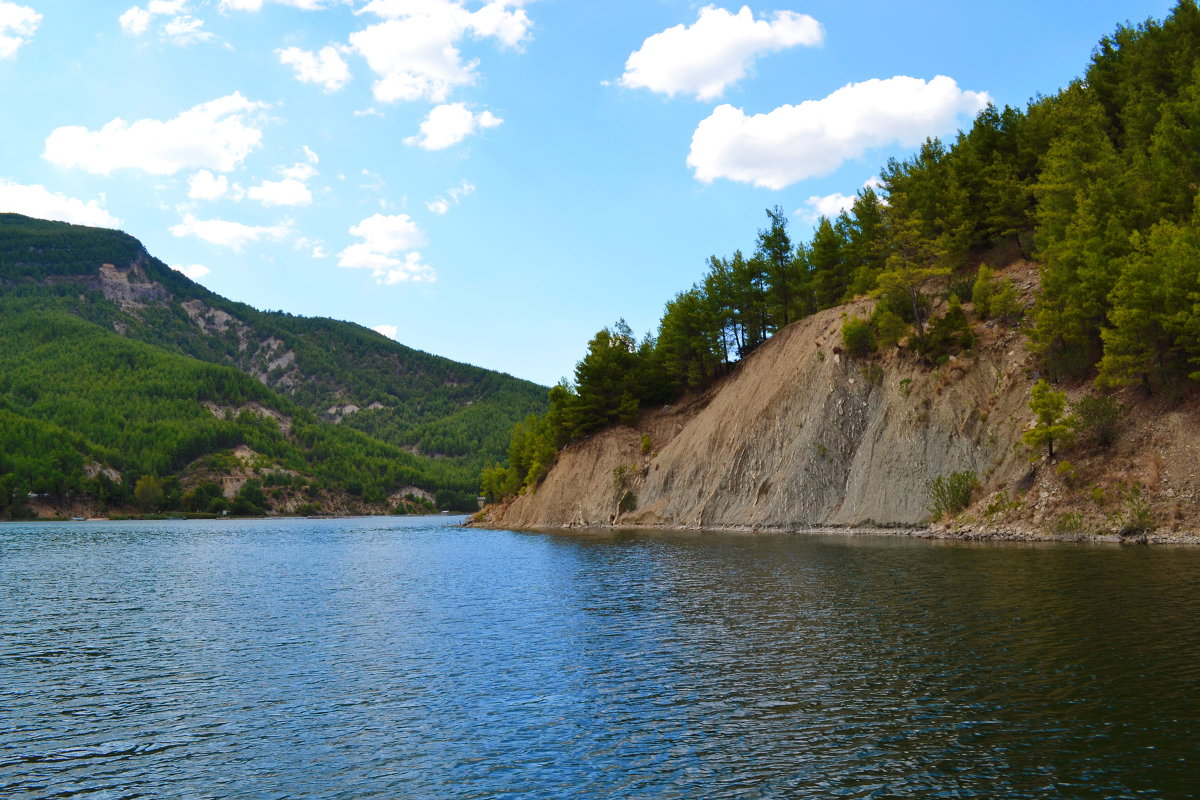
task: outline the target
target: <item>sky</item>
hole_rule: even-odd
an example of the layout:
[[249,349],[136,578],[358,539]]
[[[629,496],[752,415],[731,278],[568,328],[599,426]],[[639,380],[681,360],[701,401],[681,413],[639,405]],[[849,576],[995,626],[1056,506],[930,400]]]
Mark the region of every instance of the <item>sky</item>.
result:
[[1173,0],[1007,0],[1001,4],[948,0],[825,0],[703,4],[679,0],[142,0],[0,0],[0,210],[124,230],[142,241],[150,253],[221,295],[263,309],[353,321],[415,348],[547,384],[570,376],[595,332],[623,317],[639,335],[655,329],[667,301],[703,276],[709,256],[752,250],[767,208],[783,207],[794,239],[808,239],[819,214],[836,214],[892,157],[905,158],[929,135],[950,139],[987,103],[1022,107],[1037,94],[1052,94],[1083,73],[1095,43],[1122,22],[1164,17]]

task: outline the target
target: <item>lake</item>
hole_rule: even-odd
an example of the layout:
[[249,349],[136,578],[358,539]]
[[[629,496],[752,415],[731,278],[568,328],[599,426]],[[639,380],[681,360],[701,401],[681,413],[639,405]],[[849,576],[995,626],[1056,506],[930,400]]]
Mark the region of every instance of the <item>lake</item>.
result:
[[0,796],[7,798],[779,798],[1196,798],[1200,775],[1200,548],[948,543],[896,537],[600,532],[555,535],[458,529],[459,518],[374,519],[0,524]]

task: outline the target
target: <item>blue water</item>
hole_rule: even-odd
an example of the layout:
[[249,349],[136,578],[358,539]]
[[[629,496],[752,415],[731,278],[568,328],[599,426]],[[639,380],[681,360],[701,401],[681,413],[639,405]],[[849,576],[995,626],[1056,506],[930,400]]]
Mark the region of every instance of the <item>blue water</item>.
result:
[[1185,798],[1200,794],[1200,548],[948,544],[898,538],[606,533],[552,535],[459,529],[443,518],[0,525],[0,797],[154,798],[741,798],[774,797]]

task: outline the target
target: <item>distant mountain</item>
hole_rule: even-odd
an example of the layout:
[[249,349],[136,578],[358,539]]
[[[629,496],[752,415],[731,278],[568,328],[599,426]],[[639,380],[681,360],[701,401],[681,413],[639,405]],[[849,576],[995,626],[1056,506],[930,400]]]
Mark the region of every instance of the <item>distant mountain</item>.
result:
[[[463,507],[476,492],[481,466],[501,458],[513,423],[545,408],[545,387],[415,350],[353,323],[261,311],[216,295],[149,255],[137,240],[123,233],[0,213],[0,442],[11,445],[0,456],[0,514],[20,503],[22,491],[61,507],[68,499],[100,494],[99,476],[109,475],[105,495],[132,503],[132,483],[147,474],[183,495],[200,483],[219,483],[227,496],[265,471],[277,483],[306,487],[302,498],[289,489],[264,505],[270,510],[376,511],[404,505],[404,495]],[[47,470],[46,447],[21,447],[20,439],[53,443],[63,462]]]

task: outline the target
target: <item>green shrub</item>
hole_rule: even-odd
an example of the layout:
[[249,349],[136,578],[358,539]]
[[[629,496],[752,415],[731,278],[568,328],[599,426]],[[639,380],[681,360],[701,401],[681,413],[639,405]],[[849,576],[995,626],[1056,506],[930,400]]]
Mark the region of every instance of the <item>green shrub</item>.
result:
[[1076,535],[1083,532],[1083,518],[1081,514],[1076,512],[1067,512],[1060,515],[1056,520],[1053,527],[1054,533],[1062,535]]
[[864,357],[870,355],[876,348],[875,337],[870,325],[867,320],[857,317],[847,317],[842,324],[841,332],[843,347],[848,354],[855,357]]
[[966,508],[970,503],[972,494],[978,486],[977,475],[972,471],[953,472],[947,476],[940,476],[929,482],[929,492],[931,503],[928,509],[937,520],[947,514],[954,515]]
[[871,317],[871,323],[875,331],[877,344],[879,348],[890,349],[895,348],[908,333],[909,325],[898,314],[877,306]]
[[635,510],[637,505],[636,495],[631,491],[626,490],[621,496],[618,507],[621,513],[626,513]]
[[642,434],[640,442],[641,446],[641,452],[645,455],[651,452],[653,445],[652,437],[648,434]]
[[1005,279],[998,284],[990,300],[989,307],[991,316],[998,320],[1010,325],[1018,323],[1024,314],[1024,308],[1021,302],[1016,286],[1011,280]]
[[1124,406],[1114,398],[1106,395],[1093,395],[1089,394],[1071,405],[1071,425],[1082,440],[1090,442],[1103,449],[1107,449],[1116,441],[1126,410]]
[[949,356],[970,348],[974,340],[968,321],[957,296],[952,296],[946,314],[932,321],[927,329],[923,354],[927,359],[936,363],[943,363]]

